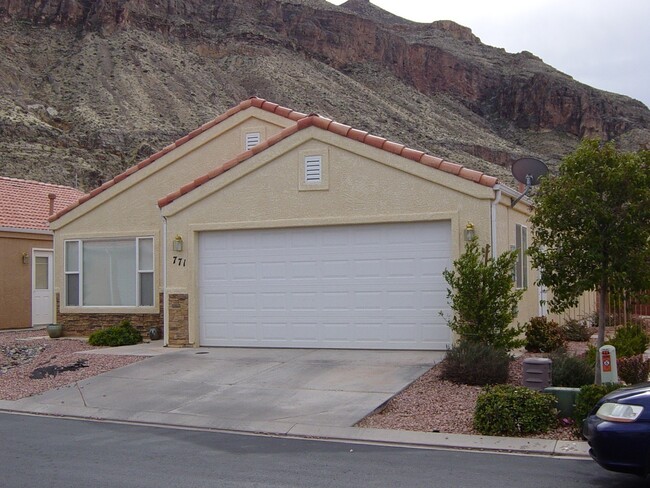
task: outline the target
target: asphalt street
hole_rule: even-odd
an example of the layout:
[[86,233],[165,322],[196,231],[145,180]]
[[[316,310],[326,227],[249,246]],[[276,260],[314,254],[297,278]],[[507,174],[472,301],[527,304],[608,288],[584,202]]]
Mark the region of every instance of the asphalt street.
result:
[[645,481],[631,476],[614,474],[603,470],[590,460],[370,445],[165,428],[13,414],[0,414],[1,465],[0,487],[157,487],[314,487],[495,487],[558,487],[629,488],[646,486]]

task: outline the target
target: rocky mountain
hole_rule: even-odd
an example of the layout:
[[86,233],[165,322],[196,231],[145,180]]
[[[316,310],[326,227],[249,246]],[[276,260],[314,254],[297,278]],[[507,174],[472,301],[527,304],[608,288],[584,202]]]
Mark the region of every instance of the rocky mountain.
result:
[[446,20],[424,25],[399,18],[364,0],[350,0],[339,7],[322,0],[0,0],[0,174],[72,185],[88,190],[249,96],[259,96],[303,112],[315,112],[421,150],[476,168],[510,181],[508,165],[520,156],[535,156],[554,165],[585,136],[613,140],[623,149],[633,150],[650,145],[650,112],[645,105],[628,97],[600,91],[580,83],[527,52],[513,54],[485,45],[467,28]]

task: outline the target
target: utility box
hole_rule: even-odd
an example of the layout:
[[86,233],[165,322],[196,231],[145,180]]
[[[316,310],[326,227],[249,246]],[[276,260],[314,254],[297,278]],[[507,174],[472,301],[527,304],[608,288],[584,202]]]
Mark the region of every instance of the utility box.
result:
[[552,361],[547,358],[528,358],[523,360],[523,386],[539,391],[541,391],[551,385],[551,381]]
[[619,379],[618,378],[617,365],[616,350],[614,346],[608,345],[603,345],[599,350],[601,381],[603,384],[608,383],[618,383]]
[[572,417],[578,393],[580,392],[580,388],[560,387],[553,387],[551,386],[542,390],[546,393],[553,394],[557,400],[557,406],[560,418],[567,418]]

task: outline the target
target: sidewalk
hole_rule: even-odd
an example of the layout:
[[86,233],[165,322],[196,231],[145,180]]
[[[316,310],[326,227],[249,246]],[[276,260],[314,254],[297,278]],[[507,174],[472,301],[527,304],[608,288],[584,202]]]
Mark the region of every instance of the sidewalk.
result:
[[[358,391],[350,367],[360,367],[359,374],[398,375],[390,357],[382,356],[380,361],[362,353],[360,358],[332,366],[343,353],[330,351],[221,351],[217,358],[213,349],[175,349],[162,347],[162,341],[84,352],[84,354],[117,354],[152,356],[152,359],[133,364],[56,390],[15,401],[0,401],[0,411],[206,430],[231,431],[233,432],[444,449],[461,449],[589,458],[587,442],[471,435],[348,427],[358,419],[363,406],[383,403],[383,399],[395,394],[388,387],[374,391]],[[304,370],[307,376],[313,368],[334,368],[296,389],[285,383],[296,381],[295,376]],[[406,361],[406,373],[418,376],[425,358],[420,356],[400,358],[401,363]],[[241,412],[241,405],[230,403],[228,395],[233,393],[248,398],[249,412]],[[302,406],[301,414],[290,415],[293,406]],[[255,380],[244,385],[239,381],[248,375]],[[400,364],[399,376],[404,374],[405,364]],[[320,406],[328,402],[329,411]]]

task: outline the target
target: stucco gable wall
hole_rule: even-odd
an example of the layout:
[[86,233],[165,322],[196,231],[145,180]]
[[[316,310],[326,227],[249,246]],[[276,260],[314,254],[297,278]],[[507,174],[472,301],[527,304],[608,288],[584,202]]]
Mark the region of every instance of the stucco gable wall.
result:
[[[362,144],[344,141],[341,137],[316,129],[310,129],[276,145],[240,164],[163,208],[163,214],[167,216],[167,284],[169,292],[189,294],[191,313],[196,314],[198,239],[200,231],[214,230],[416,221],[446,220],[451,222],[454,258],[461,252],[463,240],[462,231],[467,221],[473,221],[479,236],[490,242],[490,207],[494,192],[489,188]],[[300,190],[300,168],[305,154],[323,154],[327,161],[327,189]],[[183,252],[171,252],[171,240],[177,234],[183,238],[185,244]],[[196,340],[198,317],[190,314],[190,343]]]
[[[137,171],[51,223],[51,229],[60,230],[65,228],[66,232],[76,232],[78,228],[83,231],[97,227],[98,221],[102,221],[101,227],[117,230],[133,228],[134,225],[148,225],[154,218],[156,226],[159,219],[159,211],[156,203],[158,199],[188,181],[202,175],[244,151],[244,136],[246,132],[259,131],[264,139],[273,136],[295,122],[262,110],[252,107],[228,119],[170,152],[151,164]],[[128,218],[123,218],[127,209]]]

